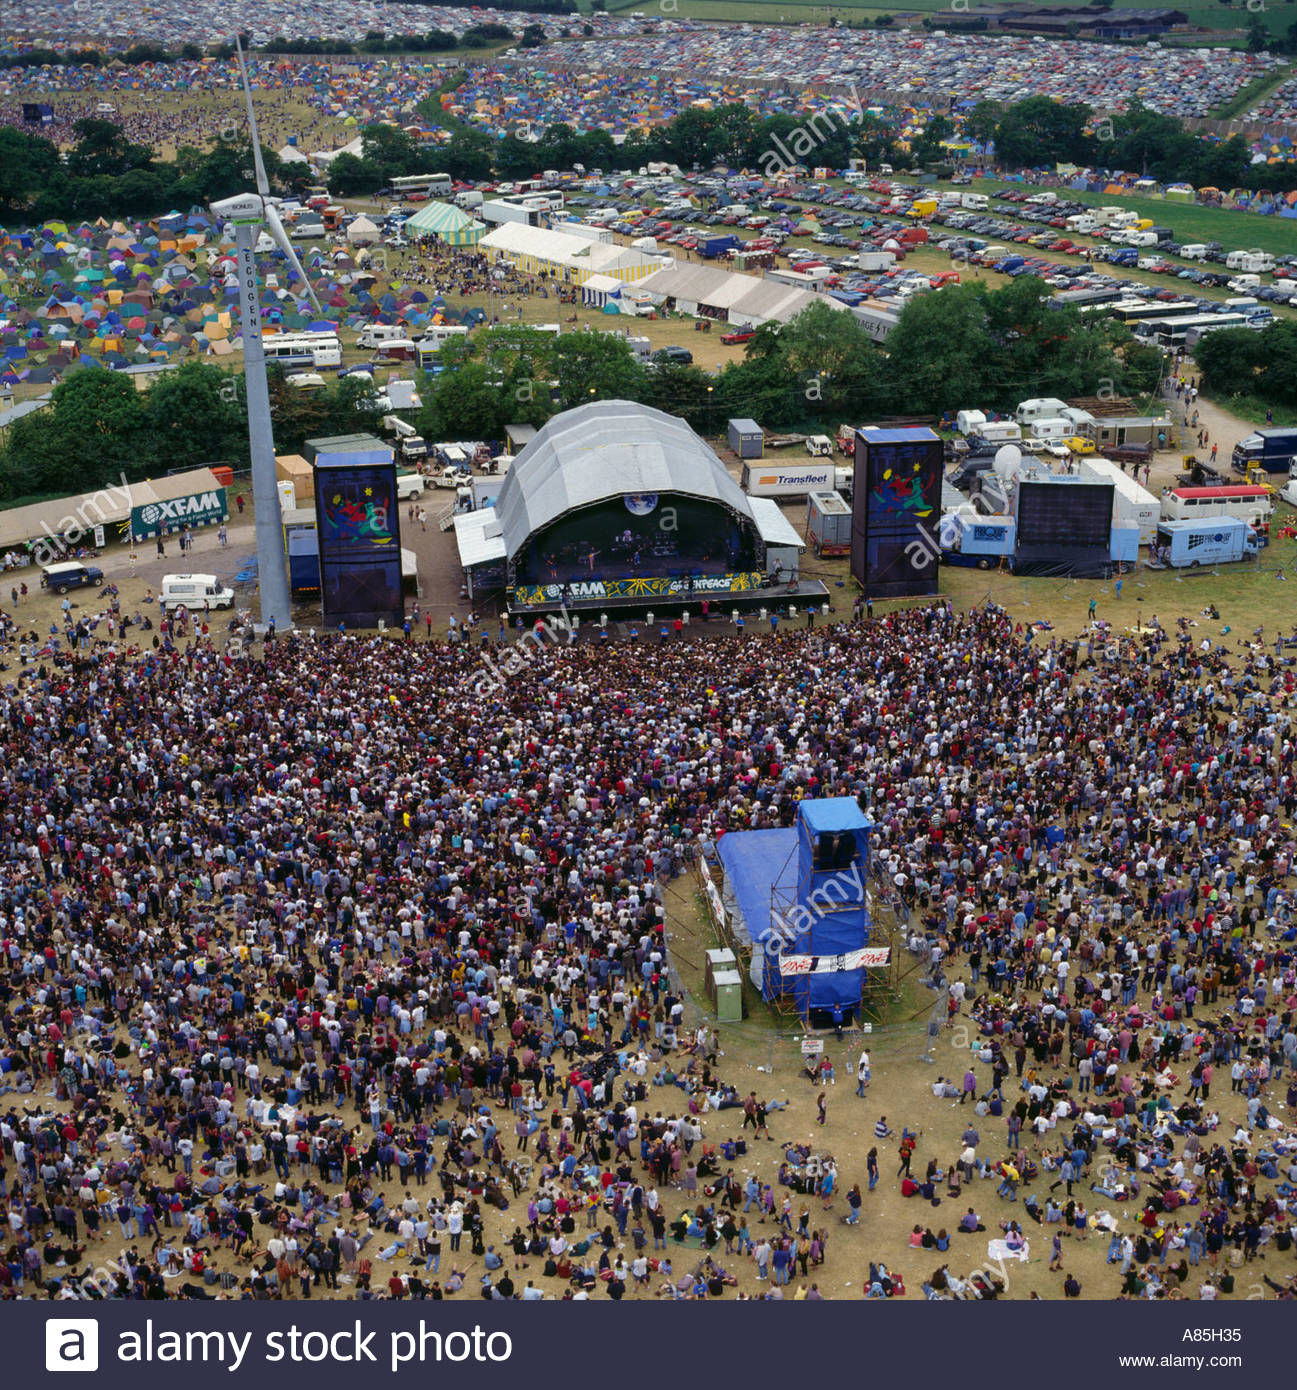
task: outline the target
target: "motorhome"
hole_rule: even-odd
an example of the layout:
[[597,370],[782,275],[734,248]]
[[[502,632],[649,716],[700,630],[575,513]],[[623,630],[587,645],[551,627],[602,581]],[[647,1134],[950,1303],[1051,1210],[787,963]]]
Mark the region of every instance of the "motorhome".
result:
[[1253,273],[1265,273],[1273,270],[1276,263],[1272,254],[1256,249],[1230,251],[1226,257],[1225,264],[1227,270]]
[[359,334],[356,345],[362,349],[373,349],[387,343],[403,340],[408,337],[408,329],[402,325],[372,324],[366,326]]
[[960,410],[956,416],[956,429],[958,433],[965,436],[978,433],[986,423],[986,414],[979,410]]

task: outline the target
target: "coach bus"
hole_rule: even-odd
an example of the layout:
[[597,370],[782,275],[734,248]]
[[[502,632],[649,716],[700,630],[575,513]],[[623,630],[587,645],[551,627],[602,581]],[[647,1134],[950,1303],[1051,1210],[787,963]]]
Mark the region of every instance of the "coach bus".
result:
[[1136,299],[1131,301],[1121,301],[1110,306],[1111,316],[1120,322],[1128,324],[1156,319],[1172,320],[1185,315],[1199,315],[1202,311],[1196,301],[1188,300],[1169,302]]
[[337,332],[307,332],[303,333],[279,333],[266,335],[263,340],[266,362],[277,362],[286,367],[338,368],[342,361],[342,344]]
[[1246,327],[1248,322],[1244,314],[1201,313],[1179,317],[1161,318],[1140,321],[1135,331],[1137,337],[1143,338],[1163,347],[1185,347],[1189,333],[1207,327],[1212,331],[1225,327]]
[[1238,484],[1213,487],[1181,487],[1169,490],[1162,496],[1161,521],[1192,520],[1215,516],[1241,517],[1259,529],[1266,530],[1273,510],[1273,490],[1267,486]]
[[450,175],[445,173],[426,174],[394,177],[390,182],[391,189],[397,197],[413,201],[425,200],[432,197],[442,197],[450,195],[453,191],[453,181]]

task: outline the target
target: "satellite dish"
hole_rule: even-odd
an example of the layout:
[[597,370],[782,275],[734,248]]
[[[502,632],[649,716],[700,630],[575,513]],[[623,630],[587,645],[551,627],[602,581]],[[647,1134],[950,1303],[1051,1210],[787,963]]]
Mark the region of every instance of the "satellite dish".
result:
[[1022,461],[1022,451],[1014,444],[1004,444],[996,453],[994,457],[994,467],[997,472],[1010,473],[1014,471]]

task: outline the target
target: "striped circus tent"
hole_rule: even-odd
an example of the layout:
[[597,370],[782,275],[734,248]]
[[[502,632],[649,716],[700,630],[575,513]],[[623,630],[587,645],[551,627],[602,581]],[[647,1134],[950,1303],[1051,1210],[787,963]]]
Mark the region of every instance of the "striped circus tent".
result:
[[445,202],[432,202],[405,222],[403,230],[406,236],[436,236],[446,244],[454,246],[475,246],[486,231],[485,225],[475,220],[465,211]]

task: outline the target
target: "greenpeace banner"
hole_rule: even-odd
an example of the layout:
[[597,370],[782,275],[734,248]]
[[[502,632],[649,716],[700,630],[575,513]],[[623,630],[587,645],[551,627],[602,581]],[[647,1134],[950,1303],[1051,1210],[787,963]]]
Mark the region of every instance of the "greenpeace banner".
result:
[[889,960],[890,947],[866,947],[842,954],[817,956],[807,955],[785,956],[780,959],[779,966],[782,976],[834,973],[859,969],[886,966]]

